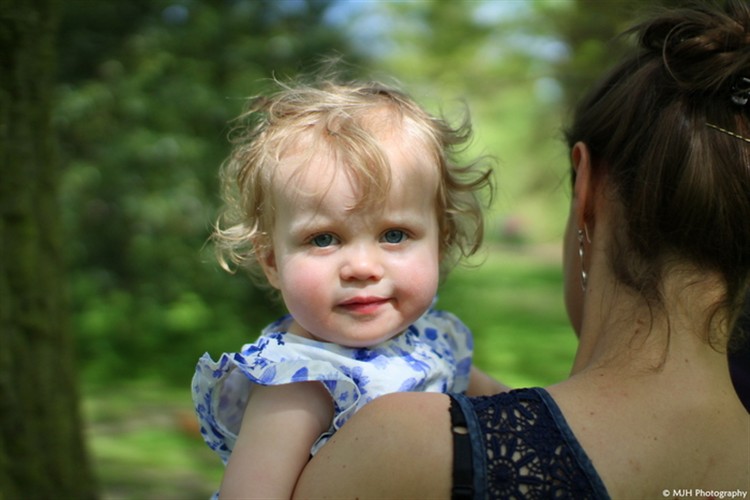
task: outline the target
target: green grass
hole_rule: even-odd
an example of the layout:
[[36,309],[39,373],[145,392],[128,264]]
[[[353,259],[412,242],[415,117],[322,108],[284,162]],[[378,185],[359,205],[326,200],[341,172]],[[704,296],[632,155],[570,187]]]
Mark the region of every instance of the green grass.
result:
[[[575,348],[575,339],[567,322],[562,299],[562,276],[557,248],[550,251],[520,247],[516,249],[492,250],[478,267],[455,269],[441,288],[438,307],[455,313],[473,330],[475,338],[475,364],[511,387],[546,385],[563,379],[569,371]],[[197,430],[189,392],[190,366],[184,387],[173,387],[161,382],[145,381],[123,383],[122,387],[97,388],[90,384],[85,392],[84,409],[89,424],[88,435],[93,461],[105,499],[206,499],[219,484],[223,469],[217,456],[205,446]]]
[[84,412],[89,423],[88,432],[90,454],[104,499],[162,499],[188,500],[208,498],[218,486],[224,469],[218,458],[204,443],[199,433],[190,398],[188,379],[184,388],[170,387],[158,382],[148,381],[130,382],[121,387],[89,388],[84,398]]

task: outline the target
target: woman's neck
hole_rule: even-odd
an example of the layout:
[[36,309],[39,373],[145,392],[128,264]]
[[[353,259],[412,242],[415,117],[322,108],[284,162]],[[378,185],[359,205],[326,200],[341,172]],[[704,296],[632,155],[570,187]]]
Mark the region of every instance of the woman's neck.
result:
[[662,284],[664,301],[662,305],[651,306],[641,297],[629,288],[610,279],[592,280],[585,300],[579,345],[572,374],[594,369],[611,368],[623,374],[623,370],[636,372],[669,371],[686,364],[702,366],[712,371],[726,368],[725,349],[728,331],[724,313],[715,306],[724,298],[725,288],[717,273],[701,272],[690,266],[671,266]]

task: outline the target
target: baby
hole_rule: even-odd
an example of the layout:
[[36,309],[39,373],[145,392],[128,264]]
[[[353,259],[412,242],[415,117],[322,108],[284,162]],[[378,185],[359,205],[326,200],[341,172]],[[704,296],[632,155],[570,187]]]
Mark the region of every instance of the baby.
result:
[[330,77],[313,84],[282,85],[274,95],[255,99],[243,118],[248,122],[223,170],[226,210],[214,234],[223,267],[237,266],[260,270],[271,286],[279,291],[289,314],[265,328],[258,340],[235,353],[224,353],[216,363],[207,354],[200,358],[193,381],[193,396],[205,440],[227,465],[220,492],[221,497],[290,498],[305,462],[360,408],[377,396],[396,391],[467,392],[472,395],[494,393],[507,389],[471,366],[472,338],[468,329],[453,315],[432,309],[441,276],[461,258],[475,253],[483,237],[481,190],[490,187],[490,172],[477,162],[459,166],[452,155],[468,139],[470,128],[467,122],[455,130],[444,121],[428,114],[403,92],[379,83],[338,83]]

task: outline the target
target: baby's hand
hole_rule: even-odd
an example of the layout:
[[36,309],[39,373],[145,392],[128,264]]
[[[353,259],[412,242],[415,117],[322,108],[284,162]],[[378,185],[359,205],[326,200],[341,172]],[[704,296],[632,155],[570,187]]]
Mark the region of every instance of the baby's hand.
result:
[[486,395],[491,395],[511,390],[509,387],[497,381],[474,366],[471,367],[469,385],[465,395],[472,397]]

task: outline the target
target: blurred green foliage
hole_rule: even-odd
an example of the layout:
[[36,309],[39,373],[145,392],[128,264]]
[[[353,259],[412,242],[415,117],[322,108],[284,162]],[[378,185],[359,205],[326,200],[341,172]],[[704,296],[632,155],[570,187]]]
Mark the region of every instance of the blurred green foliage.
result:
[[[219,269],[206,242],[218,205],[217,171],[229,148],[227,137],[231,120],[242,110],[246,97],[262,92],[274,76],[283,79],[311,68],[325,56],[342,55],[352,76],[394,75],[432,112],[455,116],[463,98],[472,112],[477,137],[468,155],[489,154],[497,158],[498,199],[488,216],[489,240],[526,244],[559,242],[567,205],[567,158],[559,137],[569,97],[602,68],[605,42],[640,1],[600,2],[581,0],[516,2],[495,0],[390,2],[330,0],[70,0],[63,3],[59,45],[59,79],[55,116],[65,168],[61,188],[65,246],[78,355],[86,380],[98,382],[156,376],[168,382],[186,385],[198,355],[207,350],[215,354],[249,342],[282,308],[243,276],[231,276]],[[478,337],[493,329],[494,316],[476,323]],[[529,300],[530,314],[517,317],[519,324],[536,319],[534,300]],[[476,311],[469,311],[467,320],[483,317]]]
[[562,295],[562,283],[561,252],[559,248],[546,246],[533,249],[508,247],[494,249],[474,260],[477,267],[460,268],[450,275],[440,290],[438,307],[452,311],[464,320],[475,334],[474,362],[481,369],[512,387],[546,386],[563,380],[569,374],[576,345],[576,338],[568,322]]

